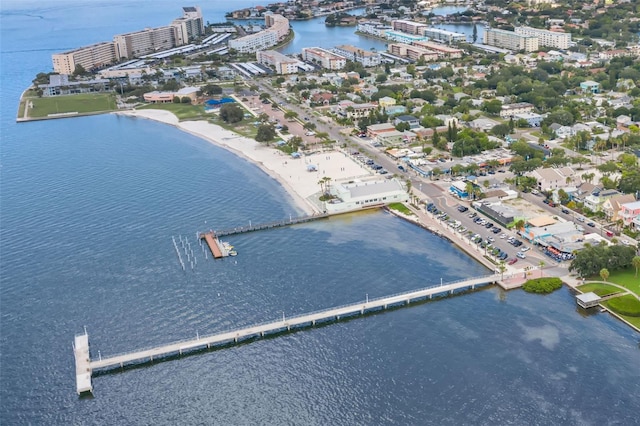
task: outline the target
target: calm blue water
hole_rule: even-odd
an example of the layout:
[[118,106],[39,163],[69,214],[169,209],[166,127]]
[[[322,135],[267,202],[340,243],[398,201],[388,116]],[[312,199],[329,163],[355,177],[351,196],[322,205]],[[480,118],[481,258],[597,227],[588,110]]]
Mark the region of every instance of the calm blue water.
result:
[[[296,212],[286,193],[254,166],[173,128],[144,120],[103,116],[20,124],[14,122],[18,96],[37,72],[49,69],[52,51],[110,38],[110,34],[168,22],[180,13],[173,1],[116,2],[57,2],[55,8],[26,2],[2,3],[0,194],[0,340],[0,424],[367,424],[637,424],[640,410],[640,355],[637,334],[606,315],[581,316],[566,289],[546,297],[492,289],[150,366],[94,378],[95,399],[76,397],[71,341],[86,325],[94,354],[108,355],[245,325],[349,302],[484,273],[484,269],[447,243],[383,212],[346,216],[329,221],[229,238],[240,254],[235,258],[217,262],[201,257],[194,232],[285,217]],[[171,242],[172,234],[189,237],[199,262],[193,271],[181,272]],[[202,5],[208,21],[223,16],[226,5],[210,1]],[[237,1],[233,7],[254,3]]]

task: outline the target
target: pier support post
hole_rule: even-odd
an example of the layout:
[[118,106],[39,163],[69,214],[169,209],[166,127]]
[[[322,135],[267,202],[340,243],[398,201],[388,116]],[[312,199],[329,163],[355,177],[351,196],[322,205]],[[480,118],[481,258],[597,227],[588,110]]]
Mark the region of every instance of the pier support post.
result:
[[316,320],[312,320],[312,326],[315,326],[316,324]]
[[290,325],[287,325],[287,329],[289,332],[291,328]]
[[429,297],[429,299],[432,299],[433,298],[433,294],[430,294]]
[[261,331],[260,333],[261,337],[264,337],[264,331]]
[[336,320],[339,320],[340,318],[340,316],[338,315],[336,315]]

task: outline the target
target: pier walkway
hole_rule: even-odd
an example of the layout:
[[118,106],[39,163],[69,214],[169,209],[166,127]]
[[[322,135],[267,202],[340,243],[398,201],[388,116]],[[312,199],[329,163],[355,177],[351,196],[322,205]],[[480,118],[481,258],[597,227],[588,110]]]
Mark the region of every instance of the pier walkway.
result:
[[211,252],[213,257],[217,259],[224,257],[216,236],[213,232],[207,232],[209,233],[200,234],[200,238],[204,238]]
[[219,237],[263,230],[287,226],[328,218],[329,214],[324,213],[310,216],[304,216],[277,221],[264,223],[253,225],[251,223],[247,226],[236,227],[227,229],[214,231],[215,235]]
[[418,300],[429,299],[435,295],[452,294],[457,290],[468,289],[495,283],[501,278],[497,273],[485,276],[434,286],[384,297],[366,300],[342,306],[290,317],[279,320],[235,330],[207,336],[198,336],[194,339],[186,340],[152,348],[115,356],[89,360],[88,337],[85,332],[82,339],[86,339],[86,348],[83,340],[79,344],[77,336],[74,351],[76,356],[77,386],[78,393],[92,392],[91,376],[92,370],[116,368],[135,363],[144,363],[151,362],[155,359],[175,355],[180,355],[186,352],[206,349],[231,343],[235,343],[248,338],[262,337],[266,335],[296,328],[312,327],[318,323],[324,323],[336,321],[342,318],[395,307],[405,306]]

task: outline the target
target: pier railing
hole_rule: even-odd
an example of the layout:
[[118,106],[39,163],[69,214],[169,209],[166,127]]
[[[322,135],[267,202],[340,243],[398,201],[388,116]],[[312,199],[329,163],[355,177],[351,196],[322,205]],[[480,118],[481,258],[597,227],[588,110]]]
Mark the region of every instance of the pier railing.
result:
[[[237,327],[224,331],[185,339],[172,342],[171,345],[190,345],[199,340],[205,341],[218,335],[228,334],[248,328],[253,328],[257,329],[267,326],[275,326],[272,328],[286,328],[289,321],[295,322],[296,320],[307,317],[320,316],[335,311],[351,308],[354,309],[346,314],[355,313],[363,305],[375,305],[380,302],[397,298],[410,298],[413,294],[415,298],[424,297],[416,294],[418,294],[442,288],[442,292],[456,290],[450,288],[460,285],[460,288],[468,286],[487,284],[496,280],[497,274],[493,274],[469,279],[463,279],[438,285],[434,285],[415,290],[400,292],[395,294],[372,298],[314,311],[287,316],[283,319],[269,320],[256,324],[252,324],[242,327]],[[101,356],[100,362],[105,362],[111,359],[128,356],[156,349],[161,346],[158,345],[135,350],[108,356]],[[437,294],[440,292],[435,291],[430,294]],[[398,301],[393,301],[392,304],[400,302]],[[203,346],[207,344],[204,341]],[[368,308],[374,308],[374,306]]]

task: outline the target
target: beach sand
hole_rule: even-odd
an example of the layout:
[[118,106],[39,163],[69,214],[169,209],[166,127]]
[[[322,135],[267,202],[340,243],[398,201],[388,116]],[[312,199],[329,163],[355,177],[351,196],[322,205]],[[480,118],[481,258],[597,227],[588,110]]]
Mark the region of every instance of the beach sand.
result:
[[[118,112],[117,114],[154,120],[171,125],[225,149],[257,165],[267,174],[277,180],[290,195],[299,209],[306,214],[313,214],[321,211],[321,207],[309,199],[320,191],[319,180],[325,177],[330,177],[333,182],[372,178],[372,173],[362,165],[353,159],[349,154],[338,150],[318,153],[295,159],[279,150],[267,146],[216,125],[203,121],[191,121],[179,122],[178,118],[169,111],[147,109]],[[314,165],[317,171],[313,172],[308,170],[308,165]]]

